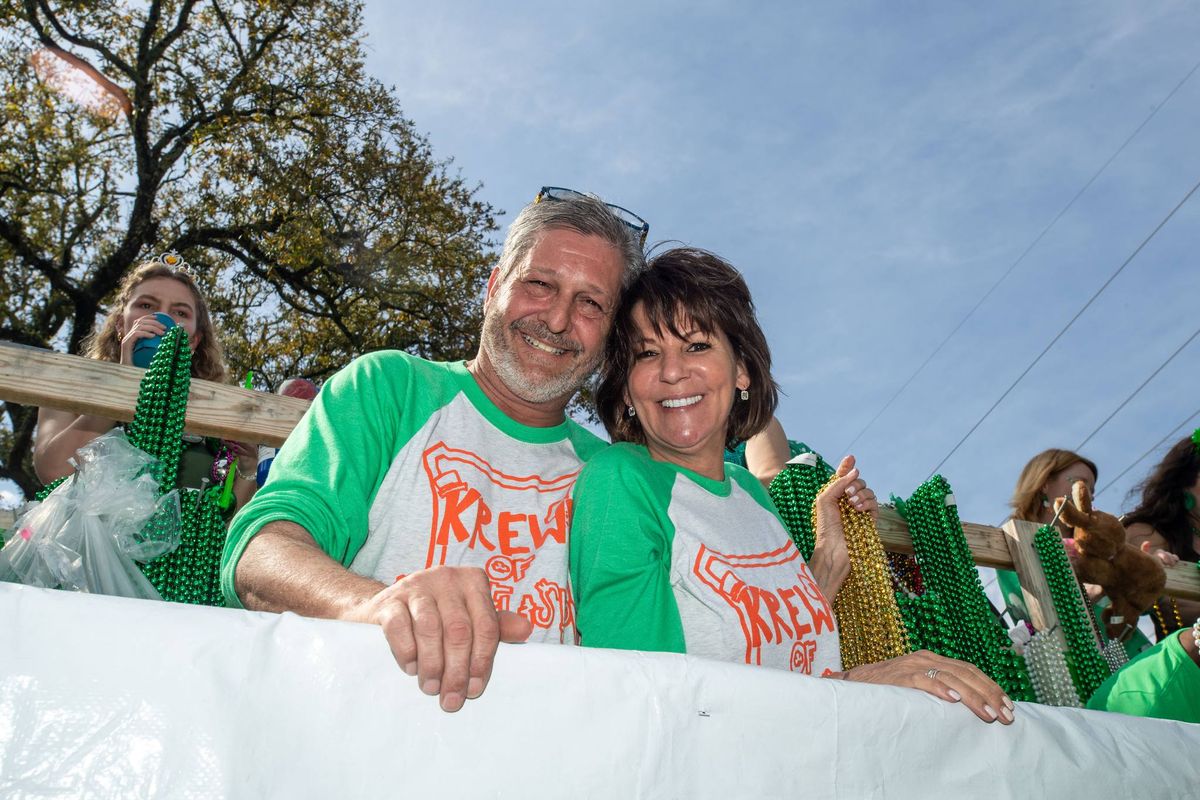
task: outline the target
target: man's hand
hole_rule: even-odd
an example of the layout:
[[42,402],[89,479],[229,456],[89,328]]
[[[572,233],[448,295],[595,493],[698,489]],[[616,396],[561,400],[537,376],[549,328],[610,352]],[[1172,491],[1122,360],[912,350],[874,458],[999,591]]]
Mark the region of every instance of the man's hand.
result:
[[922,650],[882,662],[859,665],[843,675],[847,680],[920,689],[949,702],[961,702],[983,721],[989,723],[997,721],[1010,725],[1014,718],[1013,713],[1014,705],[1000,687],[978,668],[969,663],[944,657],[926,650]]
[[418,676],[420,688],[428,694],[439,695],[443,710],[457,711],[468,698],[478,697],[487,685],[499,641],[518,642],[528,639],[533,627],[523,616],[495,610],[486,573],[477,568],[443,566],[417,572],[389,586],[354,573],[331,559],[304,528],[292,522],[277,521],[266,524],[249,542],[236,568],[236,592],[246,609],[280,612],[287,610],[306,616],[354,621],[380,625],[397,662],[406,673]]
[[533,627],[525,617],[511,612],[497,612],[493,604],[490,582],[482,569],[470,567],[439,566],[409,575],[380,591],[349,614],[346,618],[380,625],[397,662],[406,674],[417,676],[421,690],[429,695],[439,695],[441,708],[449,712],[460,710],[466,700],[480,697],[490,678],[498,642],[524,642],[530,635]]

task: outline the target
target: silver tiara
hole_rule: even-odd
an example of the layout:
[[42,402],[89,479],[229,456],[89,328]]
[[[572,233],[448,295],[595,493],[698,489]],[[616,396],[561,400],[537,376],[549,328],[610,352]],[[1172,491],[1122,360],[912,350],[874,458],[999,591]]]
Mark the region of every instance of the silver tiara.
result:
[[196,281],[197,275],[195,271],[189,263],[176,251],[170,250],[159,255],[152,259],[152,263],[161,264],[173,270],[183,272]]

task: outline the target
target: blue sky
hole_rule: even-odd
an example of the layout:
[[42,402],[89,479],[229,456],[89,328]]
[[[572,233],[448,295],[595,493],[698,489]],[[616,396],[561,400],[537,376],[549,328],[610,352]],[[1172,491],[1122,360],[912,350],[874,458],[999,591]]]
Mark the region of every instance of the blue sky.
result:
[[[503,216],[503,227],[544,183],[592,191],[650,220],[652,241],[674,240],[716,251],[742,269],[756,298],[785,395],[778,414],[788,432],[834,459],[1200,59],[1200,8],[1185,2],[1143,4],[1104,2],[972,4],[821,3],[420,3],[367,2],[369,71],[395,89],[408,117]],[[910,493],[1200,178],[1200,74],[1193,74],[853,447],[866,477],[881,495]],[[1075,447],[1200,326],[1200,197],[1192,197],[944,466],[966,520],[998,524],[1019,470],[1030,456],[1049,446]],[[1184,350],[1083,449],[1100,467],[1101,486],[1200,407],[1200,337]],[[1102,506],[1115,512],[1165,446],[1102,495]]]
[[[789,432],[833,460],[1200,59],[1200,10],[1194,3],[1034,2],[994,4],[801,3],[424,3],[367,1],[368,69],[394,89],[417,128],[503,215],[502,226],[546,183],[593,191],[642,214],[652,224],[651,241],[675,240],[719,252],[745,272],[775,354],[775,374],[785,393],[778,415]],[[908,495],[1200,178],[1200,74],[1193,74],[852,448],[877,493]],[[1192,197],[943,468],[967,520],[998,524],[1021,465],[1041,448],[1076,446],[1200,326],[1200,197]],[[1085,447],[1105,483],[1200,407],[1200,343],[1197,338]],[[1116,512],[1165,446],[1102,495],[1101,506]]]

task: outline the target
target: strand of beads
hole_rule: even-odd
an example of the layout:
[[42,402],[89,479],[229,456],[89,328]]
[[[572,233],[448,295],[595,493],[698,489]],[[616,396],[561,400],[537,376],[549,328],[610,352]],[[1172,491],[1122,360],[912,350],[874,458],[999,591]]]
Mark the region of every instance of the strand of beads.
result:
[[214,497],[214,490],[203,492],[193,489],[187,489],[182,492],[181,502],[182,520],[181,542],[176,550],[149,563],[142,569],[147,577],[165,599],[178,602],[222,607],[224,602],[219,583],[220,560],[226,537],[225,523]]
[[65,475],[53,480],[47,484],[39,491],[35,495],[35,499],[39,502],[43,501],[57,488],[64,482],[70,478],[72,474]]
[[1115,639],[1111,639],[1107,641],[1102,649],[1102,654],[1108,665],[1110,673],[1114,673],[1120,669],[1128,660],[1128,656],[1123,643]]
[[[850,562],[850,572],[834,599],[834,607],[839,629],[842,666],[847,670],[863,664],[879,662],[909,653],[908,638],[897,605],[883,549],[874,521],[869,513],[856,511],[844,496],[838,501]],[[814,507],[812,525],[816,528],[816,515]]]
[[920,595],[925,591],[918,566],[914,556],[906,554],[887,551],[886,555],[893,579],[893,587],[898,592],[910,593]]
[[1034,536],[1034,548],[1038,555],[1047,581],[1052,601],[1068,647],[1066,662],[1081,701],[1086,702],[1111,672],[1098,647],[1096,636],[1077,581],[1066,554],[1060,533],[1053,526],[1043,525]]
[[[1151,608],[1155,623],[1157,638],[1161,640],[1174,631],[1183,627],[1183,621],[1177,605],[1173,598],[1163,597],[1158,600]],[[1172,612],[1169,618],[1164,613],[1163,609],[1164,601]]]
[[1030,679],[1038,702],[1047,705],[1081,708],[1081,703],[1063,653],[1051,632],[1047,631],[1037,632],[1025,647],[1024,655]]
[[952,658],[959,658],[946,610],[936,592],[926,591],[922,596],[911,592],[897,591],[895,596],[909,639],[910,649],[915,650],[927,649]]
[[[161,491],[168,491],[177,485],[178,470],[184,444],[182,437],[191,375],[191,356],[186,331],[177,326],[165,334],[141,384],[135,417],[129,428],[130,441],[160,460],[157,474]],[[175,550],[142,566],[142,570],[165,600],[208,605],[224,605],[219,586],[219,563],[226,536],[225,523],[211,493],[185,488],[180,497],[181,520],[180,543]]]
[[815,543],[812,512],[816,497],[835,471],[816,453],[804,453],[790,460],[782,471],[772,481],[769,492],[791,537],[806,560],[811,559]]
[[178,325],[165,333],[140,385],[135,417],[129,428],[129,441],[158,460],[159,464],[154,473],[162,492],[176,488],[177,472],[183,445],[182,436],[190,380],[191,358],[186,331]]
[[969,550],[949,485],[941,475],[935,475],[920,486],[903,506],[921,575],[928,590],[936,592],[947,609],[954,615],[949,625],[957,657],[973,663],[992,678],[1014,699],[1031,699],[1032,692],[1024,662],[1013,651],[1007,633],[992,612]]

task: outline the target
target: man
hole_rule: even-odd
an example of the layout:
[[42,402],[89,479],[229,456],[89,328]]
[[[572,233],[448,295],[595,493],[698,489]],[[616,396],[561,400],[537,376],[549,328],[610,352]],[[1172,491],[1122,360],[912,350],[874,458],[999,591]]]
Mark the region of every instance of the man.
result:
[[573,609],[565,576],[571,487],[583,462],[604,443],[565,417],[565,405],[598,364],[621,291],[643,266],[640,240],[603,202],[577,194],[529,205],[512,224],[499,264],[489,277],[480,346],[475,359],[464,364],[431,363],[394,350],[356,359],[327,383],[276,458],[269,481],[233,523],[222,561],[222,587],[229,605],[380,624],[398,664],[449,712],[485,690],[498,641],[574,641]]

